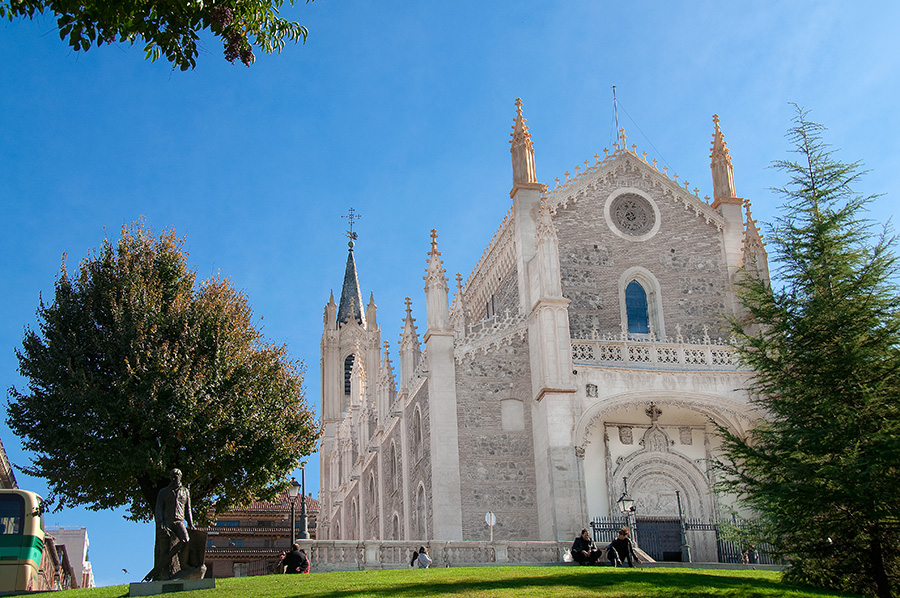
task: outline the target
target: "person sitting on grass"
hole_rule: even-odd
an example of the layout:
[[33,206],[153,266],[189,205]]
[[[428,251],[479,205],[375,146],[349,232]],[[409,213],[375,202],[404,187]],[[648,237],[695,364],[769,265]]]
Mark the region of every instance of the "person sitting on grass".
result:
[[421,546],[418,551],[418,556],[414,560],[415,564],[420,568],[429,568],[433,561],[429,556],[425,547]]
[[283,556],[281,563],[284,567],[284,573],[290,574],[309,573],[310,563],[304,551],[300,549],[299,544],[294,543],[290,552]]
[[602,555],[602,551],[597,549],[586,527],[577,538],[575,538],[571,551],[571,555],[575,561],[582,565],[591,565],[596,564]]

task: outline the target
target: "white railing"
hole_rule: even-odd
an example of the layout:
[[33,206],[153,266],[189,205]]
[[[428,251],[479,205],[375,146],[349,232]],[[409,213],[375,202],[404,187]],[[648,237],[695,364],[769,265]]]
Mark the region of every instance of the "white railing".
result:
[[423,544],[434,561],[431,567],[495,565],[543,565],[561,562],[563,554],[572,542],[508,541],[487,542],[469,541],[412,541],[297,540],[309,555],[313,572],[372,569],[388,569],[409,567],[412,552]]
[[735,370],[740,369],[734,348],[728,344],[709,342],[704,343],[674,342],[634,339],[629,338],[624,340],[605,339],[572,340],[572,359],[575,364],[614,366],[649,369],[695,370],[700,369],[725,370]]

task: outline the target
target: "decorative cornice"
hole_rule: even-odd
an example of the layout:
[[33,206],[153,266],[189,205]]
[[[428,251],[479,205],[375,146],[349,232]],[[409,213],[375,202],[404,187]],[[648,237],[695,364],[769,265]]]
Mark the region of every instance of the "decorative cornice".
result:
[[639,156],[632,150],[617,149],[615,153],[608,155],[601,160],[596,155],[597,161],[591,166],[586,159],[584,173],[576,167],[576,176],[572,179],[566,172],[566,181],[560,184],[557,178],[557,187],[545,193],[544,197],[554,214],[560,209],[585,197],[602,185],[611,184],[620,176],[630,173],[638,173],[651,186],[659,191],[662,196],[670,198],[673,202],[683,204],[685,210],[692,210],[700,218],[722,230],[725,222],[724,217],[697,195],[699,190],[695,188],[692,194],[688,189],[689,182],[683,181],[683,187],[678,185],[676,173],[670,179],[665,167],[661,173],[654,163],[650,164],[643,155]]
[[503,317],[483,321],[477,325],[469,327],[469,332],[464,339],[456,339],[454,355],[457,362],[474,355],[480,351],[485,354],[489,351],[510,344],[515,336],[524,339],[527,333],[527,319],[525,315],[517,313],[512,315],[508,310]]

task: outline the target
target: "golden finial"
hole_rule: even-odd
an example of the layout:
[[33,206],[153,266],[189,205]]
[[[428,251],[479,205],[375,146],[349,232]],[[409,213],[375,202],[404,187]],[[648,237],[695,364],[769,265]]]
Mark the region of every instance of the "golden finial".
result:
[[438,234],[436,229],[431,229],[431,237],[432,253],[436,252],[437,248],[437,238]]

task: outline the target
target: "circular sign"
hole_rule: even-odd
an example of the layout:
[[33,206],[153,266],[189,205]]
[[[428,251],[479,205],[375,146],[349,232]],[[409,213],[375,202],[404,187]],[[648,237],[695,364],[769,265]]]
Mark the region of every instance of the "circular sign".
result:
[[485,516],[485,520],[488,526],[493,526],[496,524],[496,517],[493,512],[488,512]]

